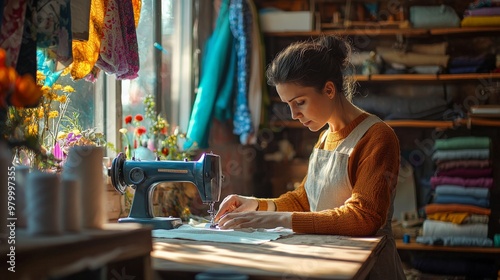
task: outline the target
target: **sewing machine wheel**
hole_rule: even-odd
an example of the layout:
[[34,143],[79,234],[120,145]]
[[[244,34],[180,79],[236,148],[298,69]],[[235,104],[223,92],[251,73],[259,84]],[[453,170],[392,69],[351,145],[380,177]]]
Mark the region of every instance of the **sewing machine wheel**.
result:
[[113,161],[112,163],[111,172],[111,178],[112,184],[115,188],[116,190],[122,194],[125,194],[126,187],[129,186],[125,183],[124,179],[123,170],[123,166],[126,160],[126,158],[125,154],[121,153],[119,153]]

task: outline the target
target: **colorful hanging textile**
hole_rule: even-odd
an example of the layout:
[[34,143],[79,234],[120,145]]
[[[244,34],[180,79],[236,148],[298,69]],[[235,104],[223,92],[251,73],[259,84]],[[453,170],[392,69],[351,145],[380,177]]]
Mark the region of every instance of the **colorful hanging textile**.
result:
[[233,132],[240,137],[240,144],[248,144],[249,137],[253,130],[251,117],[247,97],[248,93],[250,61],[251,53],[248,51],[251,50],[251,40],[252,18],[252,14],[247,2],[244,0],[232,0],[230,6],[229,15],[230,27],[233,35],[236,39],[237,59],[237,90],[236,105],[233,122],[234,126]]
[[26,0],[5,0],[3,8],[3,18],[1,23],[0,36],[0,48],[3,48],[6,52],[6,66],[16,67],[17,59],[19,55],[23,36],[25,15],[28,1]]
[[120,15],[120,6],[123,1],[119,0],[109,0],[106,9],[104,24],[103,37],[99,57],[95,65],[109,74],[124,75],[128,70],[128,66],[125,49],[126,50]]
[[133,9],[134,15],[135,27],[137,28],[140,18],[140,14],[142,5],[142,1],[140,0],[132,0]]
[[57,1],[47,0],[38,0],[37,7],[37,12],[36,21],[38,30],[37,37],[37,48],[46,48],[48,51],[47,58],[51,58],[61,64],[58,68],[67,67],[72,61],[72,45],[71,22],[71,11],[70,0],[61,0]]
[[137,38],[136,29],[136,21],[134,7],[132,1],[121,1],[120,6],[120,18],[122,29],[122,33],[124,37],[125,47],[125,52],[124,54],[127,59],[128,69],[124,74],[117,74],[117,79],[133,79],[138,76],[139,66],[139,58]]
[[21,75],[28,74],[35,78],[36,78],[36,67],[37,63],[36,58],[36,36],[37,32],[36,17],[36,10],[37,0],[28,0],[27,2],[24,20],[23,32],[21,44],[18,55],[16,65],[16,71]]
[[82,79],[91,72],[98,58],[101,44],[101,40],[103,36],[102,30],[103,30],[105,10],[106,9],[105,0],[91,0],[89,27],[89,37],[87,41],[73,41],[73,62],[71,66],[71,77],[75,80]]

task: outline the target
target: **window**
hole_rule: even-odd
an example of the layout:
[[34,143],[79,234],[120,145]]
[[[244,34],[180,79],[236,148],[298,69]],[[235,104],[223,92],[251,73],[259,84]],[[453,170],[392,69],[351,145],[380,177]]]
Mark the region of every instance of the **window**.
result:
[[[191,108],[192,82],[191,66],[192,48],[192,18],[191,13],[193,2],[206,0],[142,0],[141,14],[137,28],[137,36],[140,64],[138,77],[132,80],[115,81],[114,76],[106,76],[104,84],[106,118],[104,119],[106,135],[108,142],[115,143],[118,151],[125,151],[122,140],[122,136],[118,130],[124,126],[124,117],[130,115],[145,114],[145,98],[151,95],[156,102],[156,111],[169,122],[171,126],[179,125],[182,130],[186,130],[190,115]],[[139,148],[132,154],[142,159],[144,154],[140,155]],[[108,150],[108,157],[114,157],[112,151]],[[156,216],[164,214],[154,211]],[[159,139],[154,139],[157,145]],[[161,209],[155,205],[155,209]]]
[[[191,42],[192,19],[191,14],[192,1],[180,0],[143,0],[140,19],[137,29],[137,34],[140,64],[139,76],[132,80],[124,80],[118,83],[118,88],[113,88],[114,80],[111,76],[106,78],[108,101],[112,98],[112,91],[118,89],[119,93],[116,97],[121,101],[122,111],[113,109],[114,103],[107,106],[107,122],[111,122],[109,117],[120,118],[112,122],[119,126],[113,130],[113,125],[106,125],[108,132],[117,131],[123,124],[123,115],[145,114],[145,107],[143,102],[146,96],[151,95],[155,97],[158,112],[169,121],[170,125],[179,125],[182,130],[186,130],[190,112],[191,100]],[[112,141],[113,137],[120,140],[119,135],[109,136],[108,141]],[[119,140],[114,142],[119,144]]]

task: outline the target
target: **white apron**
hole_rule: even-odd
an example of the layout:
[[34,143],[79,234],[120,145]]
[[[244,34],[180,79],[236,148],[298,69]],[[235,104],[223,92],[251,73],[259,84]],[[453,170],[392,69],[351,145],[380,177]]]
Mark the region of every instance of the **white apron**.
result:
[[[352,186],[349,179],[348,172],[348,162],[350,154],[360,139],[373,124],[381,121],[377,116],[370,115],[357,126],[342,142],[334,151],[329,151],[321,149],[315,148],[310,158],[307,178],[305,184],[305,188],[310,206],[310,211],[319,211],[341,207],[352,194]],[[387,216],[385,225],[377,232],[377,236],[387,235],[387,241],[385,247],[381,252],[369,275],[369,280],[376,279],[390,280],[395,279],[406,279],[402,267],[400,258],[397,252],[392,232],[391,221],[393,213],[393,203],[395,192],[394,190],[391,200],[390,208]],[[324,144],[327,134],[326,132],[319,143],[321,148]]]

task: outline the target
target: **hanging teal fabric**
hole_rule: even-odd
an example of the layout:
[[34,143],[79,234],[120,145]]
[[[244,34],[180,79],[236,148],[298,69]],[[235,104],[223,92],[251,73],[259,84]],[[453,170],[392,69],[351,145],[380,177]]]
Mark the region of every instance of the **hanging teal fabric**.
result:
[[236,91],[236,71],[237,59],[236,50],[232,42],[231,44],[230,53],[230,57],[227,64],[225,68],[227,69],[225,79],[216,102],[215,111],[215,118],[223,122],[227,121],[233,118],[234,104],[234,98]]
[[227,65],[230,58],[227,54],[231,51],[233,39],[229,26],[229,18],[228,14],[229,0],[224,0],[221,5],[215,29],[208,42],[205,55],[200,82],[189,123],[187,133],[187,140],[184,147],[186,149],[196,145],[200,148],[208,148],[208,138],[216,101],[218,96],[218,91],[222,88],[222,84],[228,72],[223,68]]
[[56,67],[56,63],[55,60],[50,58],[47,54],[47,49],[37,49],[36,53],[37,59],[37,71],[39,71],[45,76],[45,80],[44,85],[47,86],[51,87],[57,80],[60,77],[63,70],[57,71],[55,71]]

